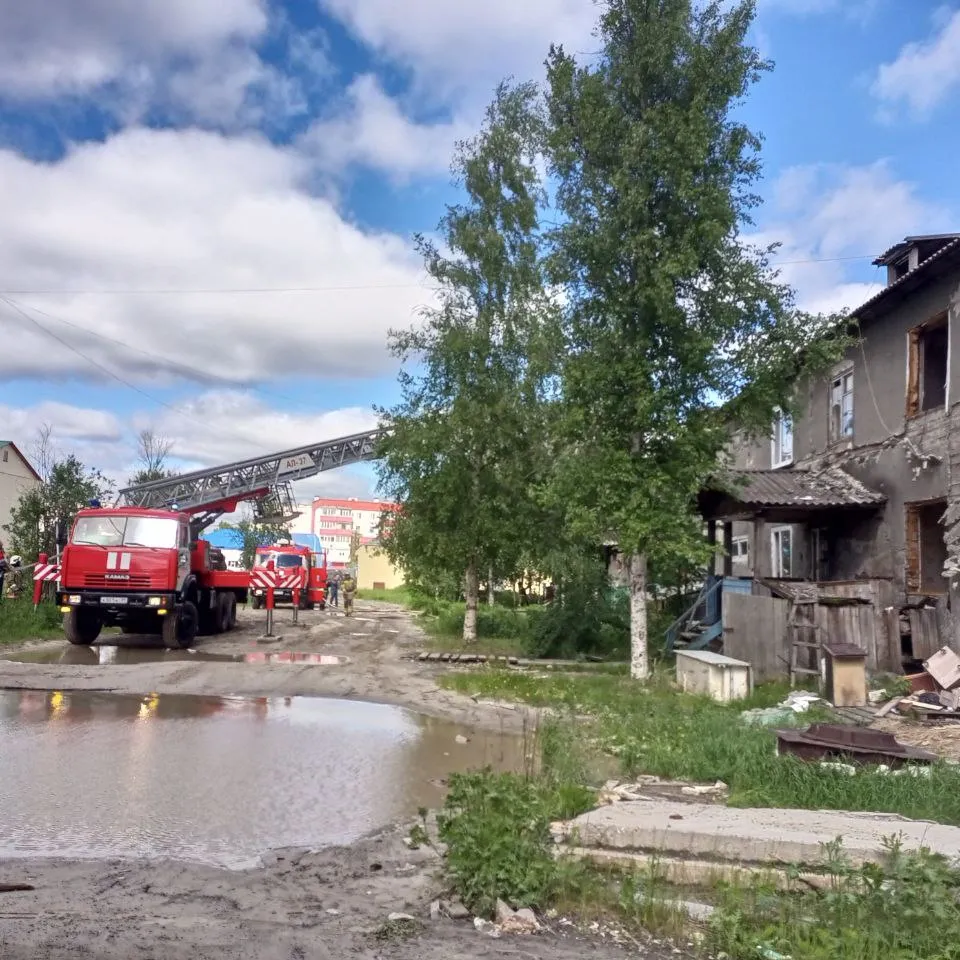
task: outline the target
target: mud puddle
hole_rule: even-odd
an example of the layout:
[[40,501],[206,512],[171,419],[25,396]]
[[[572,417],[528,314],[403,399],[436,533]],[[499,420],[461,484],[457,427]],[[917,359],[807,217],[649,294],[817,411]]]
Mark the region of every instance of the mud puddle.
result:
[[141,697],[71,692],[0,691],[0,856],[85,858],[138,857],[189,860],[236,868],[253,865],[264,851],[280,847],[298,846],[314,848],[351,843],[371,831],[441,802],[448,773],[489,765],[503,769],[522,769],[527,746],[519,737],[481,733],[386,705],[322,698],[212,698],[169,695]]
[[153,645],[123,645],[98,644],[89,647],[68,645],[51,649],[27,650],[0,655],[0,660],[27,663],[80,665],[85,666],[108,665],[123,665],[179,661],[313,664],[327,666],[336,666],[348,663],[349,658],[326,654],[285,651],[254,651],[236,654],[218,654],[195,649],[183,650],[171,650]]

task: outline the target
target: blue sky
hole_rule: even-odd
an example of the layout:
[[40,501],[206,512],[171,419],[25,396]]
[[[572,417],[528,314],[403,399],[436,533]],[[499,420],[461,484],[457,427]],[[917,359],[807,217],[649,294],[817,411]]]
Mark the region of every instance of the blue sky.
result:
[[[447,176],[452,144],[475,130],[495,84],[503,75],[537,79],[550,41],[588,52],[597,11],[590,0],[139,0],[50,0],[42,5],[0,0],[0,435],[28,449],[39,425],[52,424],[56,445],[124,480],[133,462],[136,432],[148,427],[168,437],[184,466],[210,465],[364,429],[374,422],[371,406],[396,400],[395,365],[385,349],[387,329],[407,325],[431,295],[411,242],[413,232],[432,230],[454,193]],[[760,0],[753,40],[777,66],[754,90],[741,112],[764,139],[763,205],[753,229],[758,240],[782,242],[781,265],[803,305],[815,310],[854,306],[872,293],[880,279],[869,260],[906,234],[960,229],[960,194],[953,161],[960,143],[960,2],[881,0]],[[368,494],[372,473],[364,467],[319,478],[300,494]]]

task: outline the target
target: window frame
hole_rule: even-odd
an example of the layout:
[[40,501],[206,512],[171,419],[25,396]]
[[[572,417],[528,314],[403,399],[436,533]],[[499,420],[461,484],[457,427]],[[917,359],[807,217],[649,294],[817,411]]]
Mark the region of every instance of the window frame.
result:
[[[748,563],[750,555],[750,537],[745,535],[733,537],[731,543],[732,549],[731,557],[733,563]],[[741,551],[737,548],[742,545],[744,549]]]
[[[774,412],[771,439],[771,469],[778,469],[792,465],[794,461],[794,430],[793,417],[789,414],[784,412],[781,408],[777,407]],[[784,441],[784,424],[789,424],[789,434],[790,440],[788,456],[783,457]],[[778,446],[781,454],[779,460],[777,455]]]
[[[853,441],[855,434],[855,373],[853,364],[842,369],[830,379],[828,387],[828,440],[831,445],[841,443]],[[844,433],[844,401],[845,397],[849,397],[851,415],[850,420],[850,433]],[[834,432],[834,391],[838,384],[840,388],[839,403],[839,419]],[[850,392],[845,392],[846,382],[850,378]]]
[[[770,528],[771,575],[773,579],[792,579],[794,574],[795,560],[793,533],[793,527],[789,525],[779,525]],[[778,559],[782,561],[782,544],[778,548],[777,537],[782,537],[784,533],[789,534],[790,548],[790,566],[787,572],[778,572]]]
[[[928,413],[946,409],[949,391],[948,384],[950,373],[948,360],[950,345],[950,328],[948,311],[942,311],[907,332],[908,343],[907,360],[907,381],[905,397],[906,407],[905,414],[908,419]],[[940,405],[924,408],[924,388],[925,376],[923,368],[924,347],[923,342],[924,336],[938,329],[945,329],[947,338],[947,353],[944,358],[946,366],[944,385],[944,403]]]

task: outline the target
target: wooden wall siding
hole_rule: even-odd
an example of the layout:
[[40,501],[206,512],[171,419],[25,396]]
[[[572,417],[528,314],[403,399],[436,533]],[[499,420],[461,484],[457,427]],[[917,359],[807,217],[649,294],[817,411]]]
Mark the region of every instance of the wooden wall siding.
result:
[[787,625],[789,610],[789,602],[779,598],[730,593],[723,596],[723,651],[728,656],[747,661],[753,666],[755,682],[763,682],[785,676],[788,672],[789,650]]
[[[820,582],[819,587],[821,598],[836,597],[869,601],[869,607],[862,604],[858,605],[861,612],[840,617],[817,619],[826,628],[821,639],[825,642],[848,642],[857,644],[867,651],[867,670],[898,673],[902,672],[899,626],[892,633],[890,627],[891,619],[886,612],[894,606],[895,594],[893,581],[888,579],[866,579],[862,580]],[[868,629],[866,623],[868,618],[872,619],[872,628]],[[847,636],[843,635],[847,630],[851,631]]]
[[[821,643],[853,643],[865,650],[867,670],[901,673],[901,660],[898,610],[894,609],[894,587],[892,581],[878,579],[819,583],[820,598],[840,598],[856,602],[844,604],[818,604],[816,616]],[[785,677],[789,660],[789,640],[787,626],[791,601],[773,596],[767,585],[754,581],[754,595],[725,593],[723,597],[724,654],[750,662],[754,668],[756,682]]]
[[931,607],[908,610],[912,639],[912,654],[915,659],[926,660],[939,650],[943,645],[940,639],[940,631],[938,613],[937,609]]

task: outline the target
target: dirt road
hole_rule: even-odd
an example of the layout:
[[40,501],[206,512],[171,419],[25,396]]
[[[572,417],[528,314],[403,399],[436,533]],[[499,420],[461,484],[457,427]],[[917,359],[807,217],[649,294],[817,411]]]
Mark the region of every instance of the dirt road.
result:
[[[153,638],[112,637],[110,643],[154,648],[156,658],[141,663],[97,665],[95,652],[56,641],[23,647],[30,654],[51,654],[69,662],[17,663],[0,659],[0,689],[89,690],[136,694],[151,693],[238,696],[328,696],[380,702],[410,708],[424,714],[484,728],[519,732],[536,719],[536,711],[474,701],[439,688],[435,680],[441,668],[405,658],[423,648],[424,635],[409,613],[391,605],[359,601],[355,617],[345,618],[340,611],[300,611],[298,625],[293,625],[290,607],[281,608],[276,612],[275,639],[258,639],[264,630],[265,612],[241,610],[237,631],[198,640],[195,660],[183,652],[167,655]],[[289,663],[204,661],[203,656],[241,657],[278,654],[283,651],[325,654],[346,658],[341,666]],[[13,647],[0,648],[0,657],[13,651]]]
[[[0,956],[7,960],[130,960],[137,957],[160,960],[340,960],[345,957],[432,960],[520,958],[527,960],[569,960],[583,956],[605,959],[624,956],[623,949],[557,925],[535,936],[491,938],[475,929],[470,920],[430,920],[429,904],[444,891],[437,856],[428,849],[412,851],[403,846],[403,831],[393,831],[348,848],[312,853],[278,850],[270,864],[258,870],[232,872],[175,863],[0,861],[0,883],[24,882],[35,885],[36,891],[0,893]],[[631,954],[654,958],[674,956],[669,949],[631,947]],[[391,913],[408,913],[415,922],[389,923]]]
[[[96,960],[322,960],[345,957],[438,960],[496,957],[553,960],[620,957],[623,949],[591,936],[584,938],[559,925],[534,937],[493,939],[475,930],[471,921],[431,920],[429,906],[444,891],[439,858],[429,847],[411,851],[403,842],[408,827],[397,827],[347,848],[315,852],[277,851],[264,857],[264,867],[240,872],[173,862],[0,860],[0,884],[28,883],[35,890],[0,893],[0,956],[5,960],[74,960],[78,955]],[[335,666],[179,660],[125,664],[29,663],[0,662],[0,688],[275,696],[312,695],[350,697],[406,706],[428,714],[497,729],[520,728],[531,720],[523,711],[478,703],[440,690],[435,683],[436,669],[402,658],[422,645],[422,634],[407,614],[387,605],[360,604],[355,620],[322,612],[301,614],[301,627],[291,626],[289,610],[279,614],[282,641],[257,643],[264,613],[244,613],[242,630],[199,644],[201,654],[239,655],[287,650],[338,655],[348,662]],[[655,958],[673,956],[669,949],[631,947],[631,953]],[[32,653],[58,656],[64,645],[31,645]],[[409,913],[416,922],[388,923],[391,912]]]

